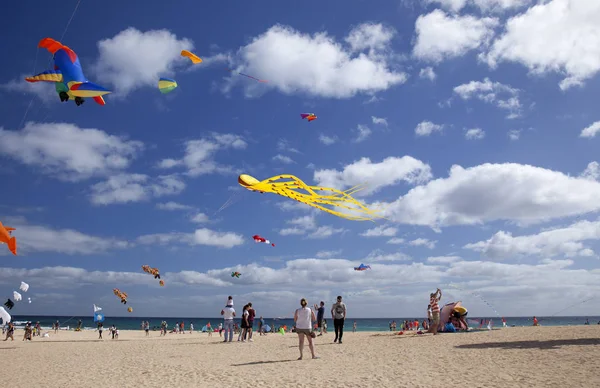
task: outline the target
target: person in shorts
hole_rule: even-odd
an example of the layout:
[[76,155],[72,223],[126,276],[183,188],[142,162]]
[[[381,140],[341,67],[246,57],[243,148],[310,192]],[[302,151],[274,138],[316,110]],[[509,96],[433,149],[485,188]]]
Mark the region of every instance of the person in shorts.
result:
[[298,334],[300,357],[297,359],[302,361],[303,357],[304,339],[308,338],[309,346],[313,359],[320,358],[315,355],[312,333],[312,322],[316,320],[315,314],[307,305],[307,299],[303,298],[300,300],[301,307],[295,311],[294,318],[295,326],[296,330],[294,331]]
[[320,307],[317,308],[317,306],[315,303],[315,308],[317,311],[317,325],[319,329],[319,336],[322,336],[323,332],[323,322],[325,310],[324,304],[325,305],[324,301],[320,301]]

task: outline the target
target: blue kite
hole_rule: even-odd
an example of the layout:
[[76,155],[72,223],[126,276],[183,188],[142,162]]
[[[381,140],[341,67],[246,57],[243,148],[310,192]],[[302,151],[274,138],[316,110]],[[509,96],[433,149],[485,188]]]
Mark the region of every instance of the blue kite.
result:
[[38,48],[45,48],[53,55],[54,63],[54,70],[49,70],[33,76],[24,79],[29,82],[54,82],[58,94],[62,103],[69,100],[74,100],[78,107],[85,102],[84,98],[92,98],[97,103],[105,106],[105,102],[102,96],[112,92],[103,87],[90,82],[86,78],[83,73],[82,68],[77,55],[72,49],[51,38],[44,38],[38,43]]
[[354,270],[357,271],[364,271],[368,269],[372,269],[371,268],[369,265],[365,265],[361,263],[360,266],[356,267],[354,267]]

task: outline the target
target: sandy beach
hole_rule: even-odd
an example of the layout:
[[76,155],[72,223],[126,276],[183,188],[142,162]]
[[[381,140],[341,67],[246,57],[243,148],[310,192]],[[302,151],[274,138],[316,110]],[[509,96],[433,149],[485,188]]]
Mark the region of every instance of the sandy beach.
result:
[[318,359],[312,360],[307,347],[304,360],[298,361],[297,334],[255,336],[255,342],[236,342],[222,343],[218,334],[211,337],[203,333],[170,334],[160,338],[158,332],[152,332],[149,339],[140,331],[121,331],[119,340],[111,340],[108,332],[104,331],[105,340],[97,340],[97,332],[60,332],[47,338],[36,337],[32,342],[22,342],[23,330],[16,331],[15,341],[0,342],[0,353],[4,362],[2,385],[11,388],[54,387],[178,387],[315,387],[473,387],[591,387],[600,385],[600,325],[572,327],[541,327],[511,328],[482,332],[432,335],[394,335],[390,333],[345,333],[343,345],[331,343],[334,336],[330,333],[316,339]]

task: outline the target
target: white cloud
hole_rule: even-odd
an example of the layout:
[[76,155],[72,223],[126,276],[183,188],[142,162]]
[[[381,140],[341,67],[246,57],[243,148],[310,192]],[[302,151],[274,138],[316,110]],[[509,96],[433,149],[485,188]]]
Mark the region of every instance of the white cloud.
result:
[[53,175],[62,180],[75,181],[83,180],[95,176],[107,176],[126,169],[143,148],[143,143],[136,141],[129,141],[96,129],[79,128],[75,125],[66,123],[40,123],[28,122],[21,131],[11,131],[0,128],[0,153],[19,161],[27,165],[41,168],[43,172]]
[[517,130],[513,129],[508,131],[508,138],[509,136],[510,140],[515,141],[520,139],[521,131],[522,130]]
[[308,234],[307,237],[313,239],[324,239],[332,236],[336,234],[341,234],[347,232],[347,230],[343,228],[334,228],[330,226],[317,226],[316,220],[314,215],[310,215],[306,216],[298,217],[286,222],[293,227],[280,229],[279,234],[284,236],[291,235],[304,235]]
[[301,152],[295,148],[291,146],[290,142],[288,140],[284,139],[279,139],[277,143],[277,150],[283,152],[289,152],[296,153],[300,154]]
[[151,179],[149,176],[142,174],[117,174],[109,177],[106,181],[95,184],[91,187],[91,202],[97,205],[120,204],[143,201],[148,200],[154,197],[161,197],[167,195],[175,195],[180,193],[187,187],[182,179],[174,175],[159,176]]
[[587,256],[594,252],[583,244],[585,240],[600,240],[600,221],[580,221],[566,227],[543,231],[537,234],[514,237],[510,232],[500,231],[487,240],[465,245],[464,248],[480,252],[487,257],[495,259],[506,259],[525,256],[537,256],[551,258],[560,255],[566,257]]
[[416,136],[428,136],[432,134],[432,133],[436,131],[441,132],[445,126],[441,125],[435,124],[429,121],[421,121],[423,122],[419,123],[415,129],[415,132]]
[[272,158],[273,161],[280,162],[286,164],[290,164],[295,163],[295,161],[289,157],[279,154]]
[[[518,222],[522,224],[537,223],[567,216],[572,216],[600,210],[600,183],[566,175],[560,172],[533,166],[513,163],[497,164],[487,164],[466,168],[456,165],[452,166],[448,178],[440,178],[412,189],[405,195],[390,204],[384,212],[391,221],[417,225],[425,225],[435,228],[451,225],[469,225],[498,220],[508,220]],[[385,205],[376,202],[371,206]]]
[[600,179],[600,165],[598,162],[594,161],[588,164],[586,168],[580,175],[582,178],[590,180],[597,181]]
[[319,137],[319,141],[323,144],[327,145],[331,145],[337,142],[338,139],[337,136],[333,136],[333,137],[320,134]]
[[387,244],[401,244],[405,243],[405,240],[402,238],[395,237],[387,241]]
[[[453,91],[464,100],[475,98],[487,103],[493,104],[499,108],[507,110],[511,113],[506,117],[510,119],[519,117],[522,107],[519,97],[520,90],[498,82],[492,82],[488,77],[481,81],[473,81],[455,87]],[[503,99],[501,96],[505,96]]]
[[437,241],[433,241],[423,238],[418,238],[407,243],[412,246],[423,246],[428,248],[431,249],[435,248]]
[[408,261],[411,259],[410,256],[400,252],[390,253],[386,253],[379,249],[376,249],[369,254],[364,260],[370,263],[386,262],[403,261]]
[[133,245],[125,241],[110,237],[91,236],[72,229],[55,229],[45,226],[29,224],[24,218],[18,217],[9,217],[3,219],[3,223],[8,226],[16,228],[13,234],[17,239],[19,254],[26,254],[36,252],[52,252],[71,255],[85,255],[101,253],[111,250],[130,248]]
[[30,94],[38,98],[45,103],[61,103],[53,84],[45,82],[40,82],[32,83],[24,81],[24,78],[34,75],[32,74],[28,74],[26,75],[21,75],[17,80],[11,80],[4,84],[0,84],[0,89],[9,92]]
[[206,214],[202,213],[198,213],[196,214],[189,220],[195,223],[206,223],[209,221],[209,217]]
[[419,59],[438,63],[443,60],[461,56],[470,51],[487,45],[494,35],[494,30],[499,24],[498,19],[485,17],[480,19],[470,15],[463,16],[449,15],[437,9],[426,15],[422,15],[417,18],[415,26],[416,34],[416,42],[413,49],[413,55]]
[[158,163],[158,168],[167,169],[179,166],[184,166],[187,170],[187,174],[191,176],[197,176],[215,173],[229,173],[233,171],[232,167],[220,165],[214,161],[215,154],[219,151],[231,148],[238,150],[245,149],[248,145],[240,136],[233,134],[222,134],[214,133],[209,137],[196,140],[190,140],[185,142],[185,153],[182,159],[164,159]]
[[158,209],[163,210],[173,211],[178,210],[188,210],[193,209],[193,207],[186,205],[185,205],[170,201],[171,202],[163,203],[158,203],[156,206]]
[[560,83],[560,89],[566,90],[574,86],[581,85],[600,71],[600,26],[597,22],[600,18],[600,2],[584,0],[553,0],[541,2],[530,8],[524,13],[512,17],[507,21],[504,34],[494,42],[489,52],[481,57],[492,67],[503,61],[517,62],[526,66],[533,74],[542,74],[548,72],[558,72],[567,75]]
[[342,252],[342,250],[337,250],[333,251],[320,251],[316,253],[316,257],[319,258],[329,258],[337,256],[340,256]]
[[368,237],[392,237],[396,235],[398,231],[398,229],[394,227],[377,226],[377,227],[369,229],[362,233],[361,232],[361,236]]
[[530,4],[533,0],[425,0],[429,3],[436,3],[440,4],[442,8],[457,13],[467,5],[471,4],[477,7],[484,12],[499,12],[519,8]]
[[98,75],[99,81],[107,81],[115,87],[116,95],[124,96],[136,89],[146,86],[156,87],[157,80],[161,77],[173,75],[178,63],[185,64],[189,59],[180,56],[181,50],[193,50],[193,42],[186,38],[178,39],[176,35],[167,30],[152,30],[143,32],[131,27],[120,32],[112,38],[106,39],[98,42],[99,56],[95,64],[94,69]]
[[[232,77],[223,91],[228,92],[236,82],[244,82],[247,96],[253,96],[268,88],[275,88],[285,94],[300,92],[314,96],[338,98],[348,98],[360,93],[371,94],[404,83],[408,77],[405,73],[393,70],[389,50],[389,44],[393,34],[392,30],[377,24],[362,24],[352,30],[346,39],[350,46],[346,48],[324,32],[311,35],[299,32],[288,26],[277,25],[273,26],[263,34],[254,38],[252,42],[239,50],[235,58],[235,70],[261,78],[268,78],[268,84],[248,82],[240,77]],[[356,41],[360,36],[361,42]]]
[[432,67],[426,67],[422,69],[421,69],[419,73],[419,77],[421,78],[428,79],[431,81],[433,81],[435,80],[437,76]]
[[426,261],[429,263],[436,264],[448,264],[456,262],[461,260],[462,259],[458,256],[439,256],[435,257],[428,257]]
[[600,131],[600,121],[595,122],[589,126],[583,129],[580,134],[580,137],[591,138],[595,137]]
[[308,235],[308,238],[315,239],[323,239],[328,238],[336,234],[342,234],[348,231],[347,229],[343,228],[335,228],[331,226],[319,226],[318,228]]
[[465,131],[465,138],[468,140],[476,140],[483,139],[485,136],[485,131],[484,131],[480,128],[473,128]]
[[165,245],[175,243],[183,243],[192,246],[200,245],[221,247],[222,248],[232,248],[243,244],[244,240],[243,236],[239,234],[231,232],[224,232],[214,231],[206,228],[196,229],[194,233],[187,233],[175,232],[159,234],[146,235],[138,237],[137,242],[146,245]]
[[430,166],[416,159],[409,156],[399,157],[389,157],[378,163],[372,163],[370,159],[364,157],[357,161],[345,166],[342,171],[331,169],[316,170],[314,174],[314,180],[321,186],[335,188],[341,190],[366,183],[366,188],[356,193],[356,195],[367,195],[376,192],[384,187],[395,185],[403,181],[410,184],[422,183],[432,178],[431,170]]
[[367,139],[372,133],[371,129],[365,125],[359,124],[357,126],[356,132],[358,132],[357,136],[353,141],[357,143],[361,142]]
[[372,122],[374,124],[379,125],[379,124],[384,126],[387,127],[388,125],[387,119],[385,118],[380,118],[375,116],[371,116]]

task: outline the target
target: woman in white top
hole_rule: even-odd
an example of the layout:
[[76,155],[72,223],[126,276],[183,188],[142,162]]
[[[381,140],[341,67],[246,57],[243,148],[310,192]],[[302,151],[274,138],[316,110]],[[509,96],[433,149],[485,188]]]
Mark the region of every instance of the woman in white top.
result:
[[309,347],[313,358],[314,359],[320,358],[315,355],[313,341],[311,334],[312,330],[312,322],[316,321],[316,317],[313,311],[307,306],[308,304],[305,298],[302,298],[300,302],[302,307],[296,310],[294,316],[295,325],[296,329],[296,333],[298,333],[299,343],[300,356],[297,360],[302,360],[303,356],[304,339],[307,338],[309,343]]

